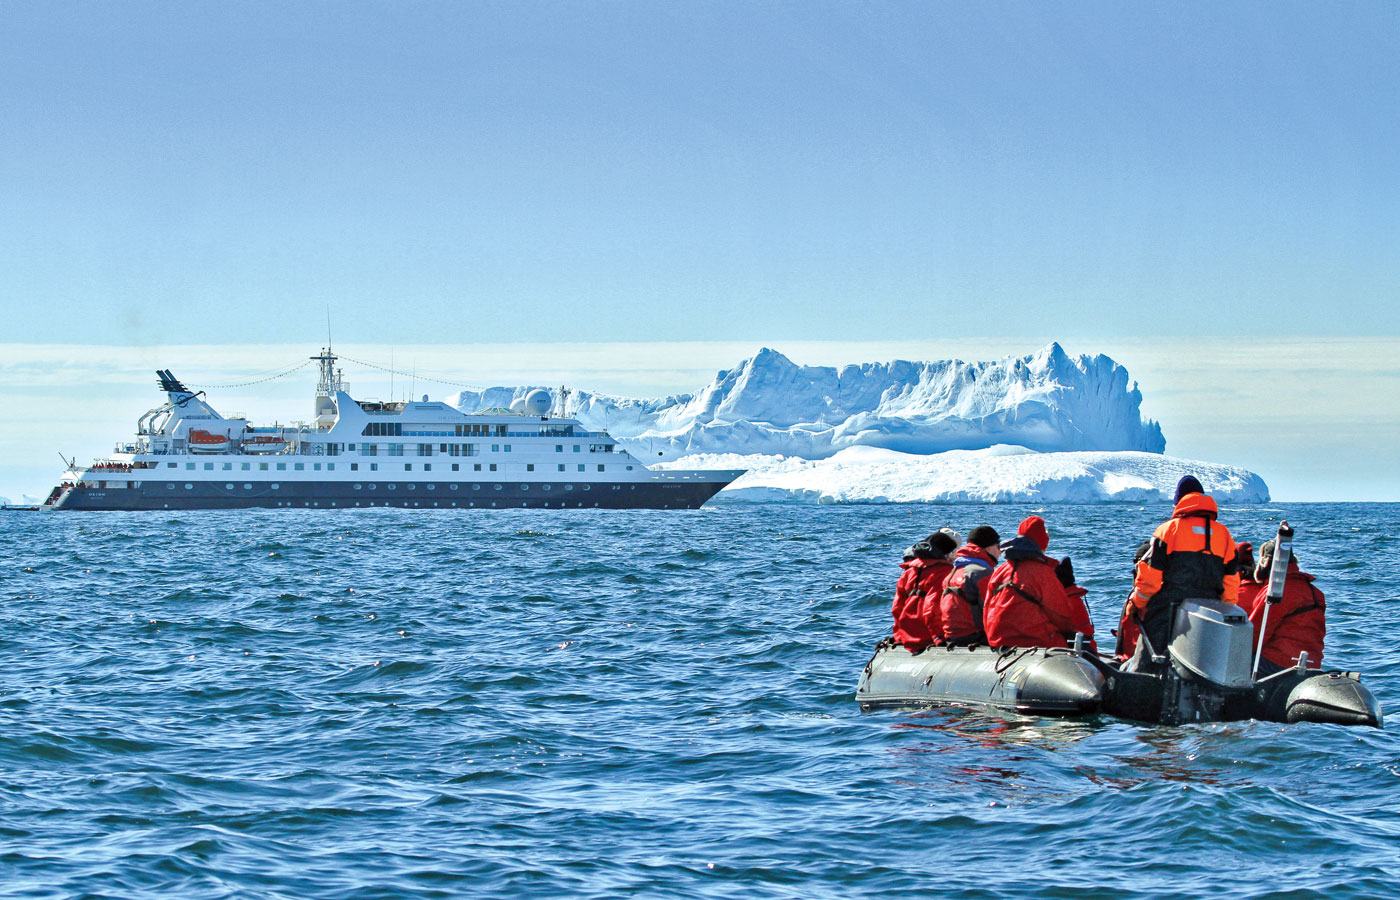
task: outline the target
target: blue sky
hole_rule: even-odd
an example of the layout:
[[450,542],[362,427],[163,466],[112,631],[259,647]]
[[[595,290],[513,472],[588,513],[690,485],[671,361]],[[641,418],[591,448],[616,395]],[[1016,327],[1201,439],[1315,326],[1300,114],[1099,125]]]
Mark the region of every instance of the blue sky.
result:
[[[1006,339],[1006,352],[1030,352],[1056,338],[1076,352],[1110,352],[1123,343],[1167,337],[1190,377],[1144,380],[1144,391],[1179,398],[1183,434],[1198,402],[1202,421],[1266,386],[1230,352],[1195,353],[1192,341],[1237,338],[1244,350],[1324,337],[1400,337],[1400,80],[1394,76],[1400,5],[1388,3],[328,3],[10,3],[0,4],[0,344],[137,346],[320,344],[329,307],[338,341],[381,345],[711,341],[752,348],[803,342],[930,342],[957,348],[957,337]],[[1252,465],[1251,446],[1282,446],[1301,428],[1342,427],[1369,459],[1395,461],[1393,434],[1363,420],[1298,422],[1282,410],[1262,436],[1203,447],[1214,461]],[[1338,383],[1395,418],[1395,374],[1364,353],[1335,360]],[[1322,381],[1295,385],[1309,409],[1329,410]]]

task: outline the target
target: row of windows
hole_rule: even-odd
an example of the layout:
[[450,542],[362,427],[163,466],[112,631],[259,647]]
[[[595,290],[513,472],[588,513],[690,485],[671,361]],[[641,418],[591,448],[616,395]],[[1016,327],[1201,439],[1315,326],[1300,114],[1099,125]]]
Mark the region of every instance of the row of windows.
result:
[[[354,484],[354,490],[379,490],[378,484]],[[539,488],[543,491],[554,491],[554,484],[540,484]],[[404,487],[412,492],[420,487],[410,481]],[[385,490],[398,491],[398,484],[385,484]],[[581,490],[589,491],[594,490],[593,484],[580,484]],[[505,490],[504,484],[491,484],[491,490]],[[461,484],[447,484],[448,491],[457,491]],[[281,485],[275,482],[266,486],[273,490],[281,490]],[[224,490],[239,490],[235,484],[224,484]],[[431,491],[437,490],[437,484],[424,484],[424,488]],[[186,481],[185,490],[196,490],[193,484]],[[175,491],[175,484],[173,480],[164,487]],[[252,484],[244,483],[244,490],[250,492],[253,488]],[[569,491],[574,490],[573,484],[564,484],[564,490]],[[521,491],[529,491],[529,484],[520,484]],[[481,484],[473,484],[472,491],[482,490]],[[621,484],[612,484],[613,490],[622,490]],[[136,481],[136,486],[140,487],[140,481]]]
[[[294,471],[305,471],[308,464],[312,471],[321,471],[324,465],[318,462],[310,463],[297,462],[291,464]],[[286,471],[289,464],[285,462],[276,462],[275,466],[277,471]],[[233,468],[233,462],[221,463],[222,470],[230,472]],[[262,462],[257,464],[260,471],[268,471],[271,463]],[[337,463],[324,463],[325,471],[335,471]],[[240,464],[241,471],[250,471],[252,463],[244,462]],[[213,471],[215,463],[205,462],[202,468],[207,471]],[[349,471],[358,471],[360,463],[349,463]],[[185,463],[186,470],[196,470],[196,462]],[[432,463],[423,463],[422,471],[432,471]],[[483,463],[475,463],[472,471],[483,471]],[[369,463],[369,471],[378,471],[378,463]],[[413,471],[413,463],[405,463],[404,471]],[[586,464],[577,464],[577,471],[581,472],[586,471]],[[566,464],[557,464],[557,470],[561,472],[566,471]],[[497,471],[497,464],[490,462],[488,471]],[[526,464],[527,471],[535,472],[535,464]],[[605,472],[605,464],[597,464],[597,471]],[[459,471],[459,464],[453,463],[450,471]],[[177,468],[178,463],[168,462],[167,468]],[[629,465],[625,468],[630,471],[633,467]]]
[[[430,456],[439,453],[455,456],[474,456],[480,454],[480,446],[474,443],[455,443],[443,442],[436,444],[428,442],[414,444],[417,456]],[[386,456],[405,456],[406,445],[402,443],[389,443],[383,445],[366,442],[358,444],[358,453],[363,456],[378,456],[382,445]],[[336,456],[344,452],[357,452],[357,444],[325,443],[326,455]],[[587,451],[591,453],[613,453],[615,444],[590,444]],[[491,452],[512,452],[512,444],[490,444]],[[572,453],[582,453],[582,444],[572,444]],[[565,452],[565,444],[556,444],[554,450],[558,453]]]

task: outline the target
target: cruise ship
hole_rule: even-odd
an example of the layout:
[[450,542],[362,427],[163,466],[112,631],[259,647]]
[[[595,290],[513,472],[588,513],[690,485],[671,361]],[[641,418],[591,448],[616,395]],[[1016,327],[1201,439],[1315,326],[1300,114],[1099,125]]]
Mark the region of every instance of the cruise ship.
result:
[[320,365],[313,421],[286,427],[253,427],[246,418],[221,416],[203,395],[186,388],[168,369],[156,373],[167,401],[138,418],[134,442],[118,444],[114,453],[83,468],[73,461],[42,506],[52,510],[156,510],[173,509],[410,507],[415,508],[608,508],[691,509],[699,507],[741,474],[743,470],[650,470],[605,432],[590,431],[576,419],[554,414],[555,398],[537,389],[508,408],[466,414],[443,402],[357,402],[345,392],[336,356],[329,347],[311,359]]

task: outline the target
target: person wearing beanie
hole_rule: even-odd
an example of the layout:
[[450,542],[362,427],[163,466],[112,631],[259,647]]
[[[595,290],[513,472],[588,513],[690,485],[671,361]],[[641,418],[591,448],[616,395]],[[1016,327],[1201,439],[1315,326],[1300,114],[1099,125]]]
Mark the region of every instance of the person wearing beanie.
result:
[[[1238,601],[1240,582],[1236,545],[1227,527],[1217,521],[1217,505],[1194,476],[1187,475],[1178,482],[1173,516],[1154,530],[1149,550],[1136,565],[1130,617],[1140,619],[1142,632],[1157,655],[1164,655],[1171,637],[1177,606],[1187,598],[1213,598],[1232,604]],[[1130,671],[1144,671],[1158,667],[1150,660],[1145,642],[1138,641],[1137,650],[1127,666]]]
[[1315,577],[1301,570],[1296,555],[1291,555],[1287,567],[1283,596],[1265,618],[1270,571],[1274,558],[1276,541],[1272,539],[1261,545],[1257,567],[1249,573],[1250,580],[1242,581],[1239,603],[1253,624],[1256,651],[1262,636],[1263,647],[1260,653],[1260,675],[1268,675],[1295,665],[1302,651],[1307,653],[1307,669],[1321,668],[1326,629],[1325,619],[1326,611],[1325,596],[1314,586]]
[[1035,542],[1042,552],[1047,551],[1049,541],[1048,534],[1044,520],[1040,516],[1032,515],[1023,520],[1018,527],[1018,536],[1024,536]]
[[952,571],[936,599],[943,643],[960,646],[985,642],[982,612],[986,596],[985,578],[998,563],[1000,536],[991,526],[981,525],[969,530],[967,543],[956,551]]
[[[899,579],[891,609],[894,620],[893,635],[896,640],[912,652],[918,652],[941,640],[941,621],[927,619],[930,612],[926,599],[930,596],[937,597],[953,567],[948,557],[956,550],[956,543],[952,537],[941,531],[932,534],[910,547],[901,566],[904,571]],[[938,609],[935,603],[931,611],[936,614]]]
[[1073,583],[1072,565],[1067,558],[1062,564],[1044,554],[1049,542],[1044,519],[1031,515],[1018,526],[1018,535],[1003,546],[1004,560],[988,578],[984,619],[988,643],[994,647],[1069,647],[1076,633],[1085,636],[1089,652],[1098,652],[1093,640],[1094,630],[1083,598],[1087,592]]

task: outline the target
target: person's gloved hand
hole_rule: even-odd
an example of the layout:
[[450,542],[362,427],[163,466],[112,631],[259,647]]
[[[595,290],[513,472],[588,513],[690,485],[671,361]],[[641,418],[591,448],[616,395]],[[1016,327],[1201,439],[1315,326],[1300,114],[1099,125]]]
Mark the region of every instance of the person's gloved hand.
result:
[[1075,585],[1075,577],[1072,562],[1069,557],[1064,557],[1055,567],[1055,574],[1062,585],[1067,588]]

